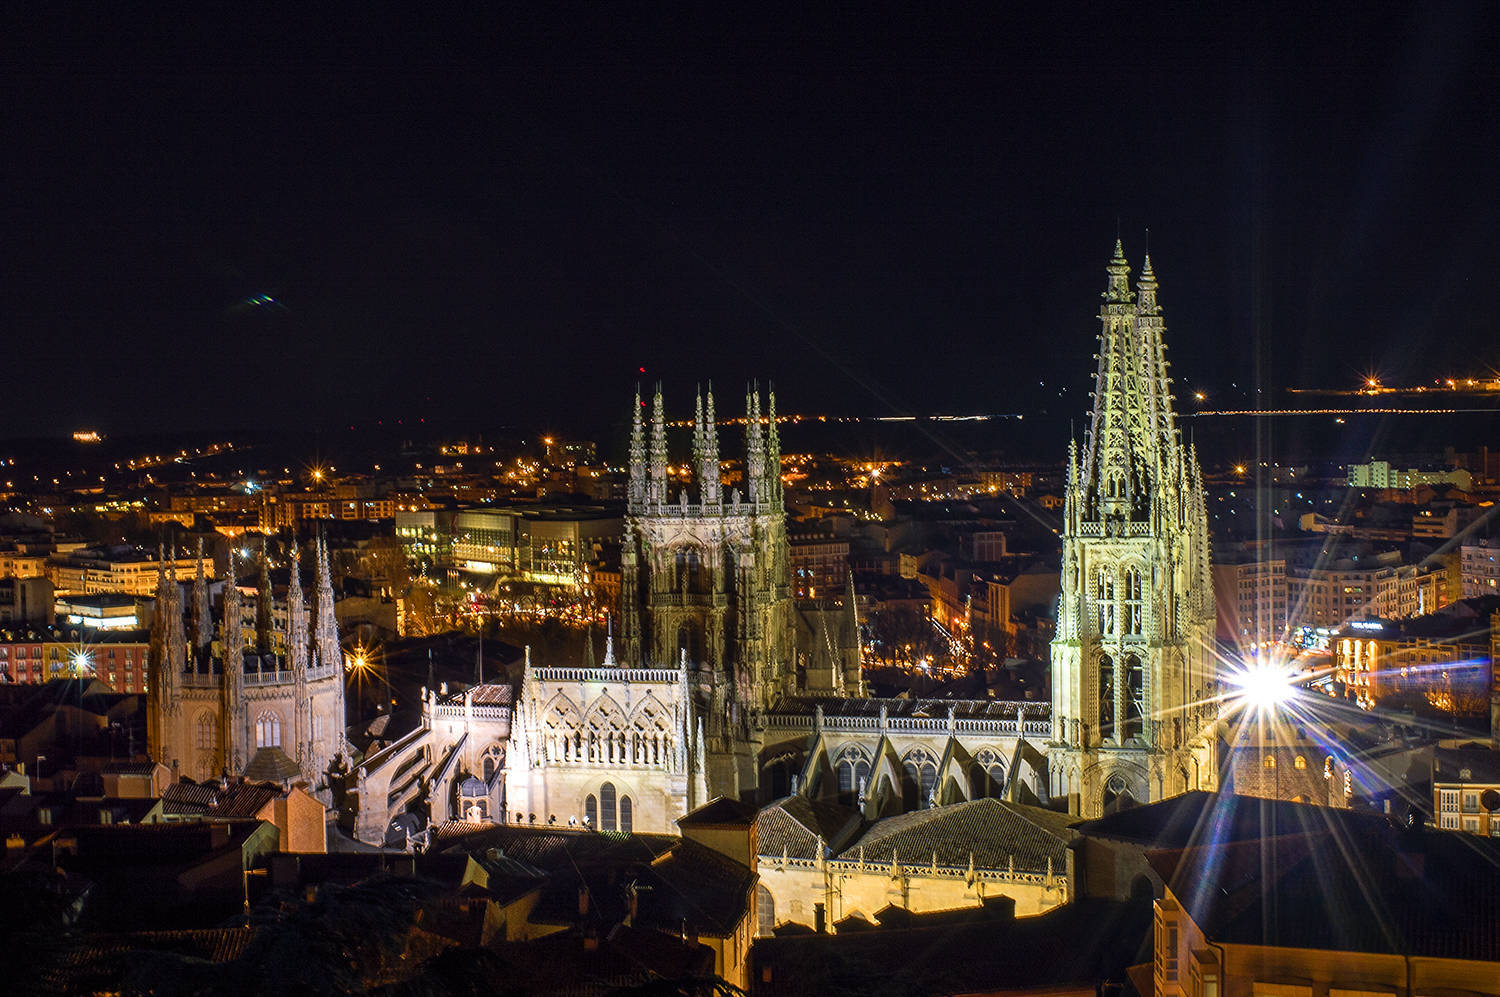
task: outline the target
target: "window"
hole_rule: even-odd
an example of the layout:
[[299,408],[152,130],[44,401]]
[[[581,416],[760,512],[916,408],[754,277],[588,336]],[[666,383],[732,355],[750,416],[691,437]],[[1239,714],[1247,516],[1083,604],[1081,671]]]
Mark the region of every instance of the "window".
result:
[[1160,960],[1163,970],[1164,979],[1176,981],[1178,972],[1178,925],[1159,919],[1157,926],[1157,938]]
[[1002,796],[1005,783],[1005,774],[1003,762],[997,752],[992,749],[984,748],[977,753],[970,774],[970,795],[972,799],[987,798],[998,798]]
[[633,805],[630,797],[626,795],[620,797],[619,806],[619,828],[622,832],[629,833],[633,832]]
[[911,750],[903,760],[905,802],[908,810],[916,809],[932,801],[937,775],[936,759],[925,749],[918,748]]
[[866,755],[856,747],[846,747],[838,756],[835,765],[839,793],[852,801],[854,796],[869,779],[871,767]]
[[1099,662],[1099,726],[1101,738],[1112,739],[1114,735],[1115,709],[1115,680],[1113,659],[1108,655],[1101,655]]
[[766,886],[762,883],[757,886],[756,893],[757,915],[757,936],[762,937],[772,936],[775,923],[775,910],[774,899]]
[[277,747],[281,746],[281,724],[278,714],[267,712],[260,715],[256,721],[256,748]]
[[1130,567],[1125,572],[1123,580],[1123,593],[1124,633],[1128,635],[1140,635],[1144,633],[1144,599],[1141,572],[1138,567]]
[[1116,634],[1115,581],[1112,567],[1107,566],[1099,568],[1096,578],[1096,621],[1100,635],[1111,636]]
[[1263,767],[1268,770],[1275,769],[1276,767],[1276,756],[1269,754],[1263,758]]
[[592,828],[598,828],[598,802],[596,797],[592,793],[586,797],[585,804],[585,821],[588,826]]
[[1307,767],[1307,761],[1304,755],[1297,755],[1294,762],[1294,767],[1298,770],[1305,770]]
[[614,831],[618,829],[618,818],[616,790],[612,783],[606,781],[600,788],[601,818],[601,829],[607,831]]
[[215,716],[211,713],[204,711],[198,715],[196,722],[196,746],[200,749],[212,750],[217,744],[217,722]]

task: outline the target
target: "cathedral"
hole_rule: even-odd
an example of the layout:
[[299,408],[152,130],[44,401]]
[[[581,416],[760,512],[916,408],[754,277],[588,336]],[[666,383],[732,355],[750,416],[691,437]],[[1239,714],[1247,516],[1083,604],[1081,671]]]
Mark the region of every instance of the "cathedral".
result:
[[1070,811],[1092,817],[1130,803],[1151,801],[1216,785],[1213,726],[1216,719],[1215,623],[1205,495],[1197,455],[1177,428],[1163,343],[1163,318],[1149,256],[1145,259],[1133,294],[1129,286],[1130,268],[1117,241],[1103,298],[1092,416],[1082,452],[1070,443],[1062,530],[1063,552],[1061,595],[1051,657],[1052,731],[1047,747],[1052,797],[1067,800]]
[[148,735],[150,756],[182,776],[201,781],[244,775],[276,781],[303,781],[326,801],[329,768],[349,757],[344,740],[345,708],[342,659],[326,545],[320,538],[315,544],[315,585],[310,609],[303,592],[297,555],[294,551],[284,608],[278,613],[264,563],[254,606],[244,605],[236,579],[235,554],[231,549],[217,624],[212,615],[201,542],[198,549],[199,570],[191,585],[191,603],[185,608],[175,567],[161,571],[150,645],[148,693]]
[[1217,785],[1214,632],[1206,505],[1198,460],[1176,427],[1154,272],[1146,260],[1133,291],[1123,249],[1117,243],[1104,295],[1093,411],[1084,445],[1069,444],[1060,595],[1051,659],[1052,703],[869,698],[864,688],[852,580],[839,600],[797,601],[791,588],[774,393],[746,395],[744,461],[722,462],[712,390],[696,399],[688,467],[669,457],[667,416],[659,388],[646,411],[638,392],[632,413],[617,656],[612,632],[603,661],[527,666],[520,684],[425,692],[422,725],[357,766],[358,838],[380,841],[403,810],[426,809],[434,823],[454,818],[583,825],[609,830],[674,831],[676,818],[717,795],[763,802],[790,797],[841,805],[869,820],[990,797],[1089,816]]

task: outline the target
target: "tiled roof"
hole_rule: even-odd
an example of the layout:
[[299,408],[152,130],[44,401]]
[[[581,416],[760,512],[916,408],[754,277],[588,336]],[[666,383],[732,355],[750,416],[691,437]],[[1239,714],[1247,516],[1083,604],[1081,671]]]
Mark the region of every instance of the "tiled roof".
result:
[[673,839],[676,844],[669,854],[653,862],[640,855],[616,854],[611,861],[553,870],[530,917],[535,924],[571,924],[579,922],[579,889],[586,889],[590,898],[589,920],[603,924],[621,924],[628,913],[628,885],[636,884],[638,909],[634,925],[676,934],[685,923],[690,933],[723,937],[731,933],[746,915],[757,876],[750,869],[705,846],[686,839]]
[[247,780],[258,782],[268,781],[279,782],[299,778],[302,772],[293,760],[288,757],[280,747],[265,747],[257,750],[246,766],[243,774]]
[[1435,783],[1460,783],[1500,784],[1500,752],[1487,749],[1455,749],[1435,748],[1434,752],[1433,779]]
[[[830,698],[788,697],[779,701],[772,710],[772,714],[787,714],[802,717],[810,716],[820,706],[825,716],[847,716],[878,717],[883,706],[889,718],[946,718],[951,707],[957,719],[989,718],[1015,720],[1016,704],[986,699],[968,699]],[[1033,708],[1039,716],[1044,704],[1038,704]]]
[[196,784],[180,782],[167,786],[162,796],[164,814],[175,815],[202,814],[217,803],[219,791],[217,784]]
[[676,836],[657,834],[627,834],[520,825],[477,824],[462,822],[447,822],[434,829],[434,848],[457,847],[473,852],[496,846],[509,856],[548,872],[564,867],[597,864],[619,864],[631,861],[651,862],[677,845],[681,839]]
[[251,818],[256,816],[267,803],[281,796],[283,792],[279,785],[271,783],[256,783],[246,782],[233,785],[225,792],[217,804],[211,811],[211,816],[217,818]]
[[1388,827],[1389,821],[1385,815],[1367,811],[1347,810],[1222,793],[1192,791],[1166,800],[1127,809],[1105,817],[1077,823],[1077,831],[1087,836],[1121,840],[1155,848],[1184,848],[1210,842],[1242,841],[1262,837],[1270,826],[1285,834],[1294,830],[1323,830],[1333,826],[1352,829],[1369,826]]
[[1361,825],[1329,825],[1319,829],[1176,851],[1151,853],[1152,865],[1168,879],[1174,894],[1211,940],[1231,943],[1500,962],[1500,843],[1455,831],[1409,830],[1368,823]]
[[1102,980],[1122,980],[1127,967],[1140,960],[1140,946],[1152,927],[1150,900],[1119,902],[1083,898],[1033,917],[979,917],[968,923],[902,928],[876,928],[832,934],[788,934],[756,940],[751,957],[751,979],[756,980],[755,992],[766,997],[821,997],[829,993],[896,993],[931,994],[1024,991],[1093,992]]
[[489,849],[495,849],[518,868],[538,870],[545,875],[542,893],[530,918],[539,923],[572,925],[580,921],[578,895],[581,887],[591,896],[590,923],[618,924],[624,920],[628,907],[627,885],[638,885],[636,925],[678,934],[684,922],[697,933],[720,936],[732,931],[746,914],[756,876],[749,868],[691,840],[660,834],[631,834],[493,825],[461,835],[449,824],[438,839],[493,863]]
[[727,797],[719,796],[676,820],[679,827],[686,827],[708,825],[723,825],[748,826],[754,823],[758,812],[756,807]]
[[817,858],[817,844],[820,836],[825,848],[838,848],[840,835],[857,815],[853,809],[822,801],[811,801],[798,794],[772,803],[761,810],[757,818],[757,847],[760,855],[807,859]]
[[1050,858],[1053,871],[1059,874],[1065,871],[1066,845],[1071,836],[1068,827],[1073,818],[1053,812],[994,799],[982,799],[912,812],[877,821],[867,832],[844,848],[840,858],[853,859],[862,853],[866,862],[890,862],[893,856],[904,864],[917,865],[932,863],[934,854],[939,866],[966,866],[972,854],[976,868],[993,869],[1007,868],[1013,857],[1015,869],[1035,872],[1046,871]]

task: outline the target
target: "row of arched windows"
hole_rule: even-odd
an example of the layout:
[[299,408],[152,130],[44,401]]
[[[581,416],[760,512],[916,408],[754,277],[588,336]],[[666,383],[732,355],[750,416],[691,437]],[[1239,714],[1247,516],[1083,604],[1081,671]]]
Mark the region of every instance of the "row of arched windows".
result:
[[612,782],[605,782],[600,786],[599,795],[589,794],[585,800],[585,820],[588,826],[604,831],[620,831],[628,833],[633,830],[633,803],[629,795],[617,794],[616,788]]
[[574,704],[564,699],[555,700],[545,714],[541,731],[543,751],[548,761],[624,765],[640,765],[667,769],[673,762],[676,746],[668,711],[661,704],[650,697],[628,717],[612,700],[605,698],[594,704],[586,718],[581,718]]
[[[934,755],[925,748],[918,747],[908,751],[902,759],[903,802],[907,809],[916,809],[926,805],[933,799],[937,780],[938,764]],[[841,750],[835,758],[833,765],[839,799],[854,802],[858,793],[869,791],[868,783],[872,769],[869,757],[862,748],[851,745]],[[999,752],[991,748],[981,748],[969,767],[969,794],[971,799],[1003,797],[1006,776],[1004,762]]]

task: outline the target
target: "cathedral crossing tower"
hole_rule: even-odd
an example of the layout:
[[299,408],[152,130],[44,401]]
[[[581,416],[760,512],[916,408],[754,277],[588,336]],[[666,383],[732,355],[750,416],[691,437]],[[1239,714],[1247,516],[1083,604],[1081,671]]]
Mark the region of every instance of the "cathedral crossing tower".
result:
[[1132,804],[1214,787],[1214,607],[1209,564],[1206,504],[1197,456],[1177,429],[1163,344],[1163,319],[1149,255],[1131,292],[1129,265],[1117,240],[1103,298],[1093,410],[1082,452],[1070,442],[1063,526],[1062,589],[1051,656],[1053,731],[1048,753],[1052,796],[1068,799],[1070,811],[1093,817]]

